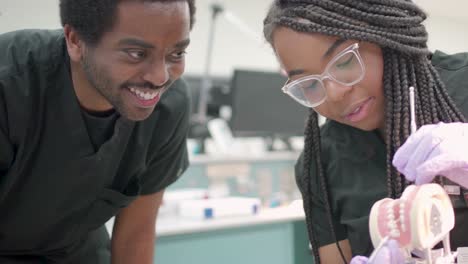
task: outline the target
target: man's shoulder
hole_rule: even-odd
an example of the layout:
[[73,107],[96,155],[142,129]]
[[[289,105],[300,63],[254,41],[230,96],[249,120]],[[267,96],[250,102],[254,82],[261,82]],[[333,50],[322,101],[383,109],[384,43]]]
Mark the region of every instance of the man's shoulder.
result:
[[6,33],[0,35],[0,89],[3,89],[7,100],[25,100],[23,104],[27,105],[26,100],[31,100],[44,88],[50,86],[56,75],[59,70],[63,71],[63,63],[66,59],[65,53],[67,52],[64,46],[63,30],[20,30]]
[[179,78],[170,86],[167,92],[167,97],[171,100],[181,101],[178,103],[185,103],[190,101],[188,89],[188,86],[186,82],[183,78]]
[[57,86],[59,74],[62,74],[67,71],[62,67],[65,59],[64,52],[68,52],[64,48],[64,42],[62,30],[21,30],[5,33],[0,35],[0,92],[3,96],[3,100],[8,102],[8,114],[12,120],[27,120],[28,115],[35,115],[37,110],[33,107],[40,105],[46,98],[47,94],[46,89]]
[[51,67],[57,64],[63,56],[64,49],[63,48],[64,41],[63,30],[42,30],[26,29],[16,31],[8,32],[0,35],[0,74],[6,74],[19,73],[28,68],[42,67],[47,68]]

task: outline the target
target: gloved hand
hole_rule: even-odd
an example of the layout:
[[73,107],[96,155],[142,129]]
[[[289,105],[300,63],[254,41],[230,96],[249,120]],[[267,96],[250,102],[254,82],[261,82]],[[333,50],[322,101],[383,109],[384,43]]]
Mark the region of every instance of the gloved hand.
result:
[[350,264],[404,264],[404,257],[402,253],[396,240],[389,240],[375,252],[375,257],[370,262],[367,257],[361,256],[356,256],[351,260]]
[[393,159],[393,164],[409,181],[413,181],[418,185],[430,182],[438,175],[444,176],[456,183],[468,188],[468,123],[439,123],[434,125],[426,125],[421,127],[412,135],[407,140],[396,152]]

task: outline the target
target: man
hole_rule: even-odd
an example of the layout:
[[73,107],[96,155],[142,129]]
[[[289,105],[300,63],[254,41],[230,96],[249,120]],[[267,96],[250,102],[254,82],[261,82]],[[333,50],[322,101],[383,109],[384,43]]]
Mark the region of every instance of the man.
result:
[[[177,80],[184,71],[184,56],[195,11],[194,0],[59,0],[63,31],[27,30],[7,33],[0,36],[0,263],[68,263],[72,264],[131,263],[152,263],[155,233],[155,220],[165,187],[175,181],[187,167],[186,134],[188,129],[189,101],[184,83]],[[116,218],[111,242],[103,224],[115,214]]]

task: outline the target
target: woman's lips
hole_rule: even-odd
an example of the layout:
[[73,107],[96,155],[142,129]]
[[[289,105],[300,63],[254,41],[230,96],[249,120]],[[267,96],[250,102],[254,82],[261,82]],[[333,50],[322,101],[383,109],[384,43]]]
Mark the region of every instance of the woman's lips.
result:
[[344,117],[347,121],[354,122],[358,122],[362,120],[368,116],[370,112],[370,109],[374,101],[375,97],[370,97],[368,98],[356,103],[350,107],[349,106],[349,110],[345,111]]

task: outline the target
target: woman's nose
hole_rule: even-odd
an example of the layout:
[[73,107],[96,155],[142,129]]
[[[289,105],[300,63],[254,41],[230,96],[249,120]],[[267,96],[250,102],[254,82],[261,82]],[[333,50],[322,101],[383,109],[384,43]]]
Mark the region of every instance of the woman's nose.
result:
[[340,84],[336,82],[331,80],[328,80],[324,82],[327,94],[327,101],[332,102],[338,102],[344,99],[348,93],[352,90],[353,87]]

